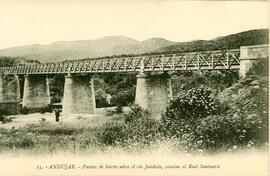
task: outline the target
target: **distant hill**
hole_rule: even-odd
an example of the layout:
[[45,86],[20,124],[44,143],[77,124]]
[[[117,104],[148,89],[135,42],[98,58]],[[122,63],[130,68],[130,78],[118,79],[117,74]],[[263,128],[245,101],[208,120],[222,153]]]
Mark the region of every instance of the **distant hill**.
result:
[[239,48],[241,46],[249,45],[266,44],[269,40],[269,33],[268,29],[259,29],[257,30],[252,30],[230,35],[216,38],[212,40],[199,40],[187,42],[175,42],[160,38],[153,38],[142,41],[138,41],[128,37],[122,36],[110,36],[101,38],[94,40],[66,41],[60,41],[47,45],[42,45],[38,44],[9,48],[0,50],[0,56],[20,57],[29,60],[37,60],[44,63],[47,62],[55,62],[67,60],[74,60],[86,58],[93,58],[106,56],[119,55],[142,54],[165,53],[186,52],[210,50]]
[[167,53],[186,52],[212,50],[232,49],[239,48],[242,46],[254,45],[265,44],[269,43],[269,30],[267,29],[259,29],[257,30],[252,30],[239,33],[221,37],[211,40],[199,40],[188,42],[181,42],[168,46],[159,48],[149,53]]
[[174,42],[161,38],[150,38],[152,39],[145,40],[141,42],[140,43],[141,46],[146,49],[149,50],[157,49],[163,47],[169,46],[177,43],[178,42]]
[[124,36],[111,36],[93,40],[69,41],[61,41],[57,42],[47,45],[33,44],[35,45],[22,46],[16,47],[0,50],[0,56],[22,57],[26,59],[37,60],[44,63],[47,62],[51,62],[69,60],[88,58],[107,56],[115,55],[128,54],[140,54],[152,51],[160,47],[164,47],[176,43],[163,39],[159,38],[155,38],[147,40],[141,42]]

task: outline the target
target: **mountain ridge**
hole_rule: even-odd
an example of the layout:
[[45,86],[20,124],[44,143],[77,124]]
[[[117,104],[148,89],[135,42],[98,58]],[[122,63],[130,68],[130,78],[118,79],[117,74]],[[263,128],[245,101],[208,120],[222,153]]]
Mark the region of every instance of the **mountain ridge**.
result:
[[165,47],[160,48],[150,53],[172,53],[191,52],[196,51],[215,50],[234,49],[239,48],[242,46],[256,45],[265,44],[269,43],[269,30],[267,29],[256,29],[254,30],[244,31],[239,33],[227,35],[227,36],[218,37],[211,40],[197,40],[189,42],[180,42],[174,45],[172,45]]
[[151,38],[141,41],[136,40],[129,37],[119,35],[117,36],[108,36],[96,39],[90,40],[62,41],[57,41],[47,45],[37,44],[28,45],[9,48],[0,50],[0,56],[20,57],[29,60],[37,60],[44,63],[49,62],[58,62],[66,60],[75,60],[87,58],[93,58],[117,55],[130,55],[151,54],[166,53],[187,52],[209,50],[238,48],[241,46],[247,45],[266,44],[269,40],[269,33],[268,29],[257,29],[255,30],[251,30],[225,36],[217,37],[211,40],[196,40],[185,42],[177,42],[158,37]]

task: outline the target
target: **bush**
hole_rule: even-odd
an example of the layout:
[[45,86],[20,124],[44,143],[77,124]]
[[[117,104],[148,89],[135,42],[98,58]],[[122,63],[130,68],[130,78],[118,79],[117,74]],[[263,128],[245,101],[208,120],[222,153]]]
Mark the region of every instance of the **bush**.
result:
[[149,144],[150,142],[155,140],[159,132],[159,122],[151,117],[151,115],[149,111],[145,110],[138,106],[133,106],[135,107],[132,107],[130,112],[124,116],[126,125],[125,128],[126,140],[129,140],[129,142],[139,142],[143,144]]
[[106,92],[101,89],[99,89],[95,92],[95,96],[96,106],[97,108],[106,107],[110,106],[109,105],[109,103],[107,101],[107,97]]
[[9,149],[19,149],[30,148],[34,147],[34,143],[32,137],[24,133],[20,132],[14,132],[5,130],[6,132],[6,134],[0,136],[0,145],[2,150]]
[[268,58],[261,58],[261,59],[253,64],[251,69],[248,71],[247,76],[251,76],[253,75],[260,76],[264,76],[268,77],[269,71],[269,62]]
[[109,122],[111,123],[105,123],[98,131],[96,135],[97,135],[97,139],[99,140],[101,144],[106,145],[110,145],[114,146],[116,145],[123,140],[125,135],[124,130],[124,126],[122,124],[114,122]]
[[115,112],[119,114],[119,113],[123,113],[123,107],[119,105],[115,108]]
[[182,128],[181,135],[177,137],[179,141],[177,144],[180,149],[187,152],[208,152],[225,151],[229,151],[242,148],[252,148],[256,146],[260,146],[266,142],[268,138],[267,135],[267,125],[263,123],[262,119],[258,118],[256,115],[252,114],[246,117],[234,115],[235,116],[225,115],[224,116],[218,115],[212,115],[202,119],[199,119],[195,125]]
[[204,150],[213,151],[220,149],[230,150],[231,149],[245,146],[246,147],[253,147],[254,145],[258,145],[262,144],[268,140],[266,135],[267,131],[267,126],[263,123],[262,119],[254,114],[251,114],[246,117],[234,115],[235,116],[210,116],[206,118],[200,120],[193,134],[194,137],[192,142],[194,149],[200,149]]
[[77,141],[81,149],[98,149],[96,148],[100,149],[102,145],[101,142],[102,140],[99,139],[100,133],[100,132],[99,128],[83,128],[82,131],[77,134],[76,133]]
[[245,79],[224,90],[215,97],[213,96],[215,95],[211,89],[202,87],[187,91],[185,91],[172,101],[162,117],[163,134],[170,138],[177,138],[179,141],[178,145],[182,150],[190,152],[195,151],[207,151],[230,150],[244,147],[248,148],[261,145],[268,142],[268,86],[268,80],[264,78],[258,78],[255,76],[250,76]]
[[29,109],[24,107],[22,109],[21,107],[20,113],[23,114],[28,114],[29,113]]
[[268,124],[268,104],[269,106],[268,99],[268,80],[264,78],[256,79],[247,78],[220,93],[217,97],[222,104],[222,105],[227,106],[228,106],[228,110],[226,113],[231,115],[236,114],[243,116],[247,116],[250,114],[257,114],[255,115],[259,117],[257,118],[261,118],[264,120],[265,124]]
[[12,122],[12,118],[9,118],[5,116],[1,116],[0,114],[0,122],[1,120],[2,124]]
[[64,89],[64,85],[65,77],[62,75],[55,74],[52,78],[49,83],[50,89],[50,93],[52,98],[51,99],[51,103],[60,103],[63,97]]
[[9,115],[9,112],[5,111],[7,110],[0,109],[0,121],[3,123],[7,123],[12,121],[12,118],[9,118],[5,115]]
[[221,91],[235,83],[239,80],[239,75],[238,71],[234,70],[202,70],[198,71],[184,71],[186,72],[181,71],[177,72],[172,78],[173,93],[176,94],[184,90],[188,90],[194,88],[202,86],[200,85],[205,85],[214,89],[218,91]]
[[166,116],[170,118],[180,118],[184,119],[197,118],[203,118],[211,114],[215,113],[218,109],[217,103],[214,98],[215,94],[214,95],[214,90],[211,89],[203,86],[199,86],[201,87],[191,89],[189,90],[180,92],[175,99],[170,102],[170,104],[169,108],[167,108],[165,115]]
[[4,122],[2,121],[4,121],[6,112],[4,110],[0,109],[0,121]]
[[30,148],[34,147],[34,143],[31,137],[25,136],[20,136],[22,137],[17,137],[13,139],[15,140],[11,142],[12,146],[16,148]]
[[135,87],[133,87],[125,91],[121,91],[114,95],[112,95],[112,97],[111,102],[113,106],[126,106],[133,103],[135,99]]
[[114,122],[106,123],[101,127],[97,128],[96,139],[100,140],[98,143],[102,145],[109,146],[117,146],[115,145],[124,146],[131,146],[137,144],[139,144],[143,146],[148,145],[155,140],[158,133],[159,127],[159,122],[154,119],[152,119],[149,112],[137,106],[131,108],[131,111],[124,115],[124,124]]
[[43,114],[47,112],[51,112],[49,113],[53,112],[52,106],[50,105],[48,105],[48,106],[40,108],[31,108],[31,109],[23,107],[23,109],[22,107],[20,111],[22,114],[26,114],[38,112]]
[[218,102],[214,98],[215,93],[212,89],[202,86],[200,87],[191,89],[186,91],[181,91],[175,99],[171,101],[169,106],[166,110],[161,119],[164,131],[167,135],[172,136],[176,135],[179,136],[191,130],[195,127],[198,120],[199,119],[207,117],[208,115],[217,114],[220,110]]

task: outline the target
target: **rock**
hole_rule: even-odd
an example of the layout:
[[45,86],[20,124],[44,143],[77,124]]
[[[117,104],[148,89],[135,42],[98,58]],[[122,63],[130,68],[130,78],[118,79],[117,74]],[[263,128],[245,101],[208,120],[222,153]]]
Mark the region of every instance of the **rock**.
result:
[[250,85],[255,86],[256,85],[260,85],[260,82],[257,80],[255,80],[251,82]]
[[258,85],[253,86],[254,89],[259,89],[261,87]]

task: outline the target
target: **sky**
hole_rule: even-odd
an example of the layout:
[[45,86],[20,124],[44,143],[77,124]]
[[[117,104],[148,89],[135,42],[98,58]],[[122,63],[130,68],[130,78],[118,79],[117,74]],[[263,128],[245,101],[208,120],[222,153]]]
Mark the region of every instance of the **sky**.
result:
[[140,41],[154,37],[161,37],[169,40],[182,42],[200,39],[212,39],[217,37],[253,29],[264,28],[269,28],[269,2],[265,1],[193,1],[159,0],[124,0],[32,0],[0,0],[0,49],[23,45],[36,44],[48,44],[57,41],[90,40],[106,36],[120,35],[130,37]]

